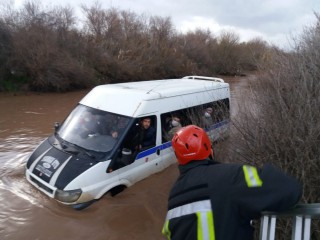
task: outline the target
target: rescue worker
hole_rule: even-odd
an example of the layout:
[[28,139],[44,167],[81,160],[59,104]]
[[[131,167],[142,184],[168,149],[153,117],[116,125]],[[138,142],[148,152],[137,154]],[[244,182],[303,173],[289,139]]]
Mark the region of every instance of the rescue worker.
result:
[[168,211],[162,233],[171,240],[253,240],[253,228],[250,224],[251,220],[259,218],[262,211],[281,211],[290,209],[299,201],[302,191],[301,184],[295,179],[285,174],[268,164],[261,169],[252,166],[240,164],[224,164],[210,160],[209,155],[213,153],[209,138],[203,129],[194,125],[190,125],[179,130],[172,139],[172,145],[179,164],[180,175],[170,192],[168,206]]

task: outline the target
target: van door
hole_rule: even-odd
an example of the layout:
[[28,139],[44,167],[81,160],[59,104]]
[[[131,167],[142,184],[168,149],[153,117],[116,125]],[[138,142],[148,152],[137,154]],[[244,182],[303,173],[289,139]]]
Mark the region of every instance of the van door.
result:
[[146,116],[147,117],[138,118],[129,131],[123,142],[121,153],[121,158],[120,158],[122,166],[118,170],[120,181],[128,185],[130,185],[140,180],[141,180],[154,173],[162,170],[160,163],[161,147],[160,143],[159,132],[156,115]]

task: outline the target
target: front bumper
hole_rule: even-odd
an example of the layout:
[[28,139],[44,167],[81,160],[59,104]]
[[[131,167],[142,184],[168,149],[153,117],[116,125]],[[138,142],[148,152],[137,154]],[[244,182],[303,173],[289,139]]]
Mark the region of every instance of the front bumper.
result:
[[26,172],[26,177],[29,182],[35,187],[42,192],[51,198],[55,199],[60,202],[66,205],[71,205],[79,203],[77,200],[81,197],[82,192],[81,189],[72,190],[68,191],[60,190],[57,188],[52,186],[38,177],[33,174],[27,169]]

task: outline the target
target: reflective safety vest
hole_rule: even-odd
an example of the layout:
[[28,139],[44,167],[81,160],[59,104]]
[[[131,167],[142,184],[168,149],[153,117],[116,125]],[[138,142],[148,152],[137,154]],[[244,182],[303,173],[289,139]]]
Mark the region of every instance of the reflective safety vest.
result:
[[174,218],[177,218],[191,214],[196,214],[197,218],[197,240],[215,240],[214,226],[214,222],[211,204],[210,200],[204,200],[202,201],[194,202],[177,207],[168,211],[165,223],[162,232],[169,240],[171,239],[171,233],[169,228],[170,220]]

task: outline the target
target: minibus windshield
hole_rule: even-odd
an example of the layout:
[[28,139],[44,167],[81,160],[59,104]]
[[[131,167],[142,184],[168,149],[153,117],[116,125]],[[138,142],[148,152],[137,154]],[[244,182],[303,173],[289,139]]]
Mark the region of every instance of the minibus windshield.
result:
[[100,110],[87,107],[79,104],[71,113],[60,127],[56,133],[59,137],[65,141],[82,148],[87,150],[99,152],[109,152],[113,149],[117,142],[121,137],[128,125],[131,118]]

